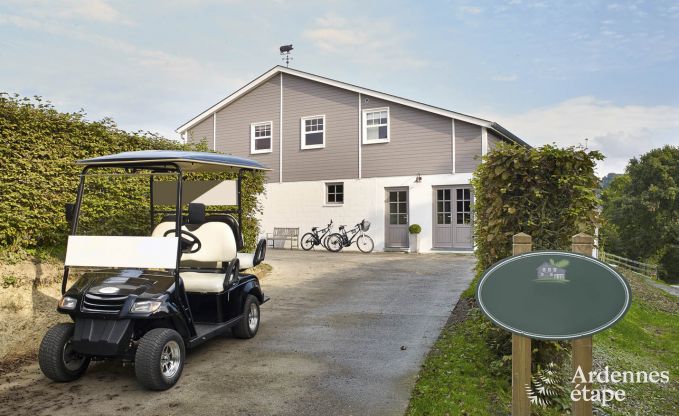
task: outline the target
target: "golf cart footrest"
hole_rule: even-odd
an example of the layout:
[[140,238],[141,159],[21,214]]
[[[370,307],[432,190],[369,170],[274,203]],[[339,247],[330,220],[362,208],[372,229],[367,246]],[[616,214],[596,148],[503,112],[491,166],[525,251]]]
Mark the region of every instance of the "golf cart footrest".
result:
[[114,356],[123,354],[129,346],[129,341],[132,334],[133,325],[131,319],[119,320],[89,319],[76,319],[72,344],[75,351],[82,354],[100,356]]

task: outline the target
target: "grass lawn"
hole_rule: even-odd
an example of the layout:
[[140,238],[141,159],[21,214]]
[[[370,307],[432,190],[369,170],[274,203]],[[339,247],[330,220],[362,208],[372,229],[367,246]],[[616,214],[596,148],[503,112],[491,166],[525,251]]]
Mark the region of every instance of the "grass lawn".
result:
[[[679,298],[673,297],[654,287],[644,278],[633,275],[628,275],[632,290],[632,306],[624,319],[611,328],[594,336],[594,369],[602,369],[607,365],[611,371],[670,371],[670,384],[618,384],[612,387],[625,390],[627,400],[601,409],[609,416],[635,415],[674,416],[679,413]],[[445,327],[423,365],[411,398],[407,415],[510,415],[511,389],[510,373],[497,371],[502,362],[489,345],[486,336],[488,324],[476,306],[457,312],[459,316]],[[534,407],[534,413],[541,415],[558,415],[563,413],[554,409]],[[462,302],[469,304],[474,291],[468,289]]]

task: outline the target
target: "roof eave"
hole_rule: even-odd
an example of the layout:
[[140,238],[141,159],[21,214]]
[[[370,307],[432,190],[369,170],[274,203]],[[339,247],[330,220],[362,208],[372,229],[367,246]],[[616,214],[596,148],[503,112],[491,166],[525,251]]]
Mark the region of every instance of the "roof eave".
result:
[[532,148],[532,146],[527,143],[517,136],[496,122],[491,122],[490,128],[499,134],[507,139],[527,148]]

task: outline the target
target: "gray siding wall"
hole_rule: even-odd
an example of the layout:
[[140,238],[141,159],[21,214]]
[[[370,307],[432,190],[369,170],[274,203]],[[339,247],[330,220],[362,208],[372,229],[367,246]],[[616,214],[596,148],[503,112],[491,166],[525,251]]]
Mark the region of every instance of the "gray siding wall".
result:
[[[283,182],[347,179],[358,177],[359,118],[358,97],[356,93],[291,75],[283,74]],[[362,155],[362,177],[406,176],[420,174],[444,174],[452,172],[452,119],[362,94],[362,109],[389,107],[390,121],[390,143],[360,144]],[[216,116],[216,137],[217,151],[253,159],[272,169],[267,179],[274,182],[279,180],[280,75],[278,74],[219,111]],[[456,173],[472,172],[480,162],[481,148],[481,127],[456,119]],[[325,148],[301,150],[301,117],[325,115]],[[250,154],[250,128],[252,123],[272,121],[272,153]],[[204,137],[212,148],[213,118],[208,117],[188,132],[188,142],[198,142]],[[488,131],[489,151],[502,139]]]
[[437,174],[452,173],[452,128],[451,119],[446,117],[368,96],[363,96],[362,109],[367,110],[371,108],[389,107],[389,129],[390,139],[389,143],[367,144],[362,144],[362,177],[372,177],[399,176],[422,174]]
[[[251,91],[221,110],[217,114],[217,133],[216,137],[217,151],[238,156],[249,158],[258,161],[273,170],[268,173],[268,181],[279,181],[279,148],[280,84],[280,76],[276,75],[259,87]],[[252,123],[272,121],[272,153],[251,154],[250,128]]]
[[[348,179],[358,177],[358,94],[356,93],[291,75],[283,74],[283,181],[307,181],[337,179]],[[316,149],[301,149],[301,117],[325,115],[325,147]]]
[[461,121],[455,119],[456,163],[456,173],[464,173],[473,172],[480,162],[482,147],[481,143],[482,127]]
[[496,135],[489,131],[487,132],[488,142],[488,150],[489,152],[495,149],[499,143],[503,142],[502,141],[500,137]]
[[188,143],[198,143],[205,139],[209,148],[212,149],[213,145],[213,137],[214,131],[213,120],[211,116],[194,127],[188,131]]

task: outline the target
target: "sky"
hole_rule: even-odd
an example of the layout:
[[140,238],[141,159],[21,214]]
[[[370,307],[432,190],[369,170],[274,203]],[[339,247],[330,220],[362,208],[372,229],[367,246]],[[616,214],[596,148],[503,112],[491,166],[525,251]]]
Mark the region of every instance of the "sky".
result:
[[535,146],[552,143],[562,146],[583,145],[603,152],[607,159],[599,164],[598,173],[623,172],[628,160],[663,144],[679,145],[679,1],[538,1],[516,0],[474,1],[403,1],[167,0],[128,1],[106,0],[3,0],[0,4],[0,91],[47,98],[61,111],[85,110],[88,119],[113,118],[122,129],[157,132],[169,138],[178,138],[177,127],[280,62],[278,46],[291,43],[295,46],[290,67],[495,121]]

